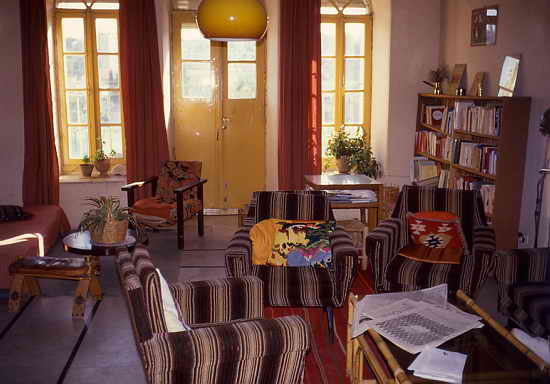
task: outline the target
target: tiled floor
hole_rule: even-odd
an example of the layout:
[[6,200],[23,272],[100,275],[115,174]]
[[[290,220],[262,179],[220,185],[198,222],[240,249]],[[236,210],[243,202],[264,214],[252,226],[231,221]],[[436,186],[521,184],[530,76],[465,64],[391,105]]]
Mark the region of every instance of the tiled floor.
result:
[[[135,347],[131,326],[119,285],[112,257],[104,257],[102,261],[102,285],[106,298],[99,304],[88,300],[86,320],[72,320],[71,315],[73,295],[76,286],[75,282],[42,280],[41,284],[43,295],[33,299],[19,317],[7,312],[7,295],[0,296],[0,333],[12,322],[12,326],[0,338],[0,383],[97,383],[136,384],[145,383],[141,363]],[[207,216],[206,221],[206,232],[203,238],[196,236],[196,223],[186,222],[186,251],[177,251],[174,232],[151,233],[149,246],[156,265],[169,281],[203,280],[225,276],[223,252],[227,243],[237,228],[236,216]],[[491,313],[495,314],[496,287],[492,279],[486,285],[478,302]],[[50,256],[67,257],[59,244],[51,251]]]

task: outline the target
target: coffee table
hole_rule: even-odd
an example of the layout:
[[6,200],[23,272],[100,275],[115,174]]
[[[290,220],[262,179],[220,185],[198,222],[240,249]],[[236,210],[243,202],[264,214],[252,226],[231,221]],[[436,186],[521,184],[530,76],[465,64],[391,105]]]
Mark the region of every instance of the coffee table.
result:
[[[381,201],[383,184],[365,175],[351,174],[334,174],[332,175],[325,174],[321,175],[304,175],[304,183],[315,190],[371,190],[375,192],[377,196],[377,201],[370,203],[353,203],[331,202],[332,209],[360,209],[361,221],[367,225],[370,231],[375,229],[379,220],[379,209],[383,206]],[[366,210],[368,210],[368,222],[366,219]]]
[[[445,350],[463,353],[468,356],[463,374],[463,383],[476,383],[480,384],[501,383],[517,384],[524,383],[546,383],[550,381],[549,366],[516,339],[470,299],[466,296],[460,293],[465,298],[454,304],[483,318],[485,327],[471,330],[443,344],[439,347]],[[351,383],[363,383],[363,361],[365,360],[379,383],[440,383],[436,381],[424,379],[414,376],[407,368],[417,356],[404,351],[371,329],[364,334],[354,339],[348,337],[347,362],[347,372],[351,377]],[[351,333],[351,321],[353,314],[353,307],[357,300],[355,295],[350,294],[350,301],[348,329]]]

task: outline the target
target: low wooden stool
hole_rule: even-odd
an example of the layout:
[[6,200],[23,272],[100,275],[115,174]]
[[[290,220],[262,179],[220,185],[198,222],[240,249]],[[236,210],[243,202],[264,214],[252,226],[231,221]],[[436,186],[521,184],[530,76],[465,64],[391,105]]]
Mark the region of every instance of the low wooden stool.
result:
[[350,220],[339,220],[335,223],[344,229],[352,238],[354,246],[359,252],[359,259],[362,269],[365,270],[367,269],[367,257],[364,250],[365,246],[364,244],[365,238],[368,232],[368,226],[360,221],[361,220],[354,219]]
[[86,300],[89,293],[97,300],[101,300],[103,296],[100,283],[98,279],[98,268],[97,259],[92,257],[78,258],[64,258],[42,257],[36,257],[22,258],[9,265],[9,271],[10,275],[15,275],[10,291],[8,309],[11,313],[19,311],[22,296],[29,294],[32,296],[40,295],[40,287],[36,278],[43,278],[69,280],[74,280],[79,281],[75,294],[72,316],[80,319],[84,316]]

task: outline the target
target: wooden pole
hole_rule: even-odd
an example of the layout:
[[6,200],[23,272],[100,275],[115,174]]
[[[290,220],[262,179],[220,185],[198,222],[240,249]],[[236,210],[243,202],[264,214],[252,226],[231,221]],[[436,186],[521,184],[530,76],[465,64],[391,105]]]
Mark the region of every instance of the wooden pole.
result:
[[373,329],[368,329],[368,333],[376,344],[379,350],[388,364],[389,367],[397,381],[402,384],[411,384],[411,382],[408,378],[406,374],[397,361],[380,335]]
[[475,303],[475,301],[466,295],[462,290],[458,290],[456,294],[458,298],[465,302],[467,306],[477,313],[481,317],[501,335],[517,348],[522,353],[525,355],[538,366],[540,370],[544,372],[546,375],[550,374],[550,365],[546,364],[544,360],[534,353],[511,333],[498,323],[491,316]]

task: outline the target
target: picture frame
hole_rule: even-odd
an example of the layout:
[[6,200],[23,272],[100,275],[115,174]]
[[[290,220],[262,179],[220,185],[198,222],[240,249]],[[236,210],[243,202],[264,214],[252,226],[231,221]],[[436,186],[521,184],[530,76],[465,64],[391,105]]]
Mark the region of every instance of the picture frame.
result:
[[514,56],[506,56],[503,63],[501,73],[498,84],[498,96],[512,97],[514,93],[517,81],[519,70],[519,68],[521,57],[518,55]]
[[497,5],[472,10],[471,31],[471,46],[483,46],[496,44],[497,32],[498,16],[499,10]]

